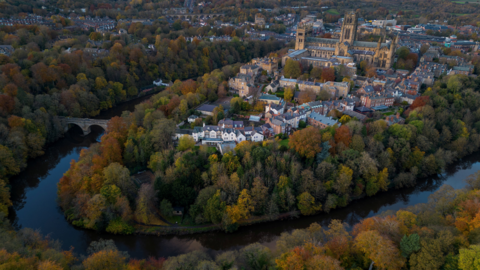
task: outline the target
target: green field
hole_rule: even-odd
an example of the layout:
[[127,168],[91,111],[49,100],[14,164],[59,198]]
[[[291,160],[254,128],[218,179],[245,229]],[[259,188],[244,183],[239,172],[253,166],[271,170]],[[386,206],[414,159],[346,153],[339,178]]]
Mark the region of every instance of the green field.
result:
[[282,146],[288,147],[289,139],[284,139],[286,140],[282,140],[279,144]]
[[325,12],[332,14],[333,15],[339,15],[340,13],[335,9],[330,9]]

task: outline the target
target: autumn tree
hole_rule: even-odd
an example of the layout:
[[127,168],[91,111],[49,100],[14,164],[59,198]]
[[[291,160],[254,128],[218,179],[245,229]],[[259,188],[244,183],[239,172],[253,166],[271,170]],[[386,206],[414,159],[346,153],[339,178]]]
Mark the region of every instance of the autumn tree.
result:
[[386,238],[380,235],[379,231],[373,230],[361,232],[355,239],[355,247],[365,254],[366,257],[372,261],[371,265],[375,265],[377,267],[381,269],[400,269],[405,265],[405,260],[401,257],[398,249],[393,242]]
[[300,76],[302,72],[301,67],[299,62],[289,58],[290,59],[287,59],[284,69],[284,76],[287,78],[293,78],[295,79],[299,77]]
[[323,82],[334,81],[335,81],[335,69],[332,67],[326,67],[322,69],[321,75],[321,79]]
[[289,147],[299,153],[303,157],[309,159],[314,158],[316,154],[322,150],[321,148],[322,138],[319,130],[313,127],[308,127],[302,130],[298,130],[290,136]]
[[315,201],[315,197],[311,196],[309,192],[304,192],[297,197],[298,202],[297,206],[300,211],[303,215],[312,215],[314,214],[321,209],[321,204],[316,204]]
[[123,270],[125,266],[126,257],[118,251],[114,250],[103,250],[93,254],[86,259],[82,263],[86,270],[98,270],[102,269]]
[[469,247],[460,249],[459,254],[459,268],[465,270],[470,270],[479,269],[480,267],[480,246],[478,245],[472,245]]
[[179,142],[177,148],[180,151],[184,151],[192,149],[195,145],[195,141],[192,136],[188,135],[184,135],[179,138]]
[[248,219],[253,211],[254,211],[254,208],[252,202],[251,197],[248,193],[248,189],[243,189],[240,194],[237,201],[237,204],[232,206],[227,206],[226,211],[226,212],[231,223],[234,224],[241,220]]
[[211,222],[215,224],[219,224],[222,220],[226,205],[221,199],[220,190],[217,190],[215,194],[209,199],[208,200],[206,205],[205,206],[204,214],[206,219]]
[[342,195],[347,193],[352,182],[352,180],[353,170],[347,166],[341,165],[339,167],[338,174],[337,178],[334,184],[334,188],[338,193]]
[[299,93],[298,102],[300,104],[308,103],[309,102],[314,101],[316,96],[315,92],[311,90],[306,90],[308,91],[302,91]]
[[340,142],[344,144],[345,147],[349,147],[352,140],[352,137],[349,130],[348,126],[344,125],[342,125],[342,126],[336,129],[334,138],[336,143],[339,144]]
[[294,94],[295,90],[293,88],[289,87],[287,87],[286,89],[285,87],[284,95],[284,99],[287,101],[291,101],[294,96]]

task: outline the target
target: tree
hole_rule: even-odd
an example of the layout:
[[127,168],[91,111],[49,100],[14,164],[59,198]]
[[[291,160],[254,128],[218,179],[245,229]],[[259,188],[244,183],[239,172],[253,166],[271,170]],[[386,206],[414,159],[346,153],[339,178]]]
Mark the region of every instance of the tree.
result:
[[365,144],[361,135],[355,134],[352,138],[352,142],[350,146],[353,149],[359,152],[363,152],[365,147]]
[[135,216],[138,221],[145,224],[148,224],[151,216],[154,211],[155,204],[156,200],[156,192],[152,184],[142,184],[139,191],[136,203],[136,207]]
[[404,46],[400,48],[399,48],[396,53],[398,55],[399,59],[401,59],[406,60],[408,55],[410,54],[410,50],[406,47]]
[[324,101],[328,100],[332,98],[332,96],[330,92],[324,89],[322,89],[319,93],[318,97],[319,97],[320,100]]
[[290,59],[287,59],[284,69],[284,74],[286,78],[298,78],[301,74],[302,71],[299,62],[289,58]]
[[303,215],[312,215],[314,214],[321,209],[321,204],[315,204],[315,198],[308,193],[309,192],[305,192],[303,193],[297,197],[298,202],[297,206],[300,211]]
[[262,180],[258,177],[257,176],[254,180],[252,190],[251,188],[252,203],[254,208],[257,213],[262,213],[265,211],[263,211],[265,207],[269,196],[268,192],[268,188],[264,185]]
[[307,125],[305,121],[301,120],[299,122],[299,128],[301,129],[306,128]]
[[336,129],[335,136],[334,135],[335,141],[338,145],[341,141],[345,146],[345,147],[349,147],[352,140],[352,137],[349,130],[348,126],[344,125],[340,126],[342,127]]
[[314,92],[310,90],[306,90],[308,91],[303,91],[299,93],[298,99],[298,103],[301,104],[307,103],[315,100],[316,95],[315,92]]
[[315,67],[311,70],[310,74],[310,78],[311,78],[319,80],[321,79],[322,70],[323,69],[319,67]]
[[388,186],[390,183],[388,179],[388,170],[389,169],[385,168],[383,170],[378,173],[377,178],[377,182],[378,188],[384,190],[382,191],[386,191],[388,190]]
[[351,119],[351,117],[347,115],[343,115],[339,120],[339,122],[343,125],[344,125],[350,121]]
[[192,136],[188,135],[184,135],[180,137],[178,146],[177,147],[178,151],[184,151],[192,149],[195,145],[195,141]]
[[355,247],[365,254],[366,257],[372,260],[372,265],[375,264],[378,268],[383,269],[401,269],[405,263],[405,260],[400,256],[400,252],[395,246],[393,242],[386,238],[380,235],[379,231],[373,230],[361,232],[355,239]]
[[455,94],[462,86],[462,84],[458,77],[459,76],[454,75],[449,78],[447,82],[447,88],[453,92]]
[[284,97],[285,101],[291,101],[294,96],[294,89],[290,87],[287,87],[284,92]]
[[134,193],[136,190],[134,184],[131,179],[129,170],[125,167],[118,163],[112,163],[103,169],[103,177],[104,181],[103,185],[114,185],[120,188],[123,194],[127,194],[128,195]]
[[339,167],[337,179],[334,184],[334,188],[338,193],[342,195],[347,193],[352,182],[352,180],[353,170],[348,167],[349,166],[340,165]]
[[322,139],[319,130],[313,127],[308,127],[301,130],[296,130],[290,138],[289,144],[289,148],[293,149],[300,154],[300,156],[304,157],[308,159],[314,158],[322,149],[321,148]]
[[102,213],[105,208],[106,203],[106,199],[101,195],[99,194],[95,194],[88,202],[88,208],[87,215],[88,221],[85,225],[86,228],[95,228],[96,223],[101,219]]
[[123,254],[118,251],[112,250],[103,250],[93,254],[86,259],[82,263],[86,270],[102,270],[107,269],[118,270],[122,270],[125,268],[125,264],[126,258]]
[[10,200],[10,196],[9,189],[6,185],[5,181],[4,180],[0,178],[0,213],[4,212],[5,216],[8,216],[8,208],[13,205],[12,204]]
[[335,81],[335,69],[332,67],[326,67],[322,69],[321,78],[322,81],[324,82],[331,81]]
[[247,219],[250,217],[250,213],[254,211],[254,207],[252,203],[251,197],[248,193],[248,189],[243,189],[240,194],[236,205],[232,206],[227,206],[226,211],[227,214],[232,224],[234,224],[241,220]]
[[480,246],[478,245],[471,245],[470,247],[466,248],[461,248],[459,252],[459,268],[465,270],[471,270],[480,269]]
[[224,211],[225,211],[226,206],[225,202],[222,202],[221,199],[220,190],[217,190],[215,194],[209,199],[208,199],[204,212],[205,218],[209,221],[215,224],[219,224],[222,220]]
[[413,253],[419,251],[421,247],[420,244],[420,238],[418,234],[412,234],[408,236],[406,235],[405,234],[401,240],[400,244],[400,248],[403,257],[407,258]]
[[161,202],[160,207],[160,211],[163,215],[167,217],[171,217],[173,214],[173,209],[172,205],[167,199],[163,199]]
[[0,178],[6,177],[7,176],[14,175],[20,172],[20,168],[16,162],[12,152],[9,148],[0,144]]

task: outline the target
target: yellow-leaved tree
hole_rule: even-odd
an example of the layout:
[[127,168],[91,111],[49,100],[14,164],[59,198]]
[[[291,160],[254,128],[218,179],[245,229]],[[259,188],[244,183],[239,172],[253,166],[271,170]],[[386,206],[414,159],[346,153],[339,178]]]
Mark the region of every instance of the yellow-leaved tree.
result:
[[229,218],[232,224],[234,223],[238,223],[238,221],[242,220],[247,219],[250,217],[251,213],[254,209],[251,197],[248,193],[248,189],[243,189],[240,194],[236,205],[231,206],[227,206],[226,211]]

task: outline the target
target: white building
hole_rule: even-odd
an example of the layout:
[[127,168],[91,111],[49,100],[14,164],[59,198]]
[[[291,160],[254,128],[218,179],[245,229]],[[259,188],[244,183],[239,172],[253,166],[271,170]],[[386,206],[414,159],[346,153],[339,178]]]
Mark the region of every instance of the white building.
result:
[[191,123],[195,122],[195,120],[199,118],[197,115],[190,115],[187,120],[189,122],[187,123]]
[[260,142],[264,140],[264,136],[262,132],[261,128],[254,129],[250,128],[246,128],[246,130],[241,130],[230,128],[225,128],[217,126],[204,126],[202,127],[195,127],[192,133],[192,136],[196,142],[202,141],[202,144],[215,145],[226,142],[234,142],[239,143],[243,141],[250,140],[256,142]]

